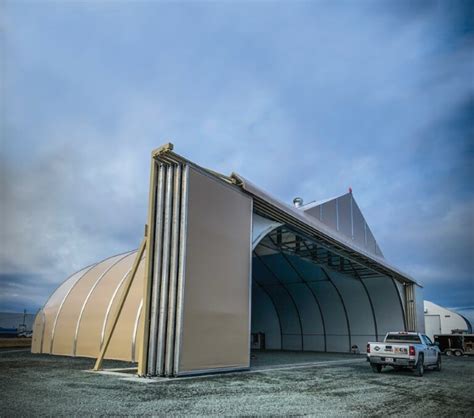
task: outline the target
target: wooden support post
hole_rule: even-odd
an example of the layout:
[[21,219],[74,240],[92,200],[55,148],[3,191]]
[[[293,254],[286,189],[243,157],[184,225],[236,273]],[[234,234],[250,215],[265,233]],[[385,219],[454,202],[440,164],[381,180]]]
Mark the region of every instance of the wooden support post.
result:
[[123,290],[120,298],[118,304],[117,308],[112,318],[112,325],[110,330],[107,336],[97,359],[93,370],[97,371],[101,369],[104,357],[107,350],[116,326],[123,307],[136,274],[141,260],[147,245],[147,236],[145,236],[139,248],[131,271],[129,276],[125,282]]

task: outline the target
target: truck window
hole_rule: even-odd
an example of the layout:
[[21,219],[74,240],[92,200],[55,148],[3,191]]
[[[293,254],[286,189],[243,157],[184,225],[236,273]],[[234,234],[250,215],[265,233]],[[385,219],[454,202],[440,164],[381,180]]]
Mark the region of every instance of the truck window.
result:
[[433,345],[433,344],[429,337],[425,335],[422,335],[423,339],[424,337],[425,343],[425,344],[429,345]]
[[398,342],[417,343],[421,343],[421,341],[418,335],[397,334],[388,334],[386,338],[385,342],[400,343]]

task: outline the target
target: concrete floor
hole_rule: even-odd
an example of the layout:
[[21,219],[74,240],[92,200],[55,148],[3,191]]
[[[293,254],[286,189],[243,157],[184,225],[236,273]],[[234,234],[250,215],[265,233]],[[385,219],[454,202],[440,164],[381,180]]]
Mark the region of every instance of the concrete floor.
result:
[[[84,371],[93,367],[93,360],[87,359],[33,355],[26,351],[12,350],[0,350],[0,403],[2,416],[124,414],[128,415],[173,414],[206,415],[287,415],[348,416],[352,415],[427,416],[472,416],[474,409],[472,390],[474,371],[474,358],[444,358],[443,372],[427,371],[423,378],[417,378],[409,371],[396,372],[388,370],[376,375],[360,356],[313,353],[256,353],[251,372],[183,379],[165,380],[146,379],[148,384],[128,380],[122,376],[93,374]],[[107,362],[106,367],[126,367],[131,365],[118,362]]]
[[310,363],[335,362],[339,362],[343,363],[365,359],[366,355],[358,355],[339,353],[306,352],[280,351],[256,351],[251,352],[251,368],[254,370],[258,370],[270,368],[285,367],[293,365],[306,365]]

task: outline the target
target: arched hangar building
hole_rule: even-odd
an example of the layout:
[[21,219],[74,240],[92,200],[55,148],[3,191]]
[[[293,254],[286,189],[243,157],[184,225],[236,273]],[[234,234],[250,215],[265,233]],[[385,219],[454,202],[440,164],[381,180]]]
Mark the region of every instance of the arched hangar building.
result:
[[[357,348],[363,352],[368,341],[380,340],[386,332],[395,330],[424,331],[422,289],[412,278],[387,262],[351,192],[334,198],[297,207],[283,204],[236,173],[228,177],[203,168],[174,153],[170,143],[152,153],[149,207],[145,250],[141,254],[135,277],[129,278],[137,251],[114,256],[73,274],[54,292],[35,318],[32,352],[72,356],[97,357],[110,333],[111,337],[105,358],[138,362],[139,375],[179,376],[193,374],[246,369],[250,368],[250,346],[258,344],[268,350],[347,352]],[[127,281],[132,279],[130,289],[117,316],[121,296]],[[115,317],[116,325],[111,334]]]

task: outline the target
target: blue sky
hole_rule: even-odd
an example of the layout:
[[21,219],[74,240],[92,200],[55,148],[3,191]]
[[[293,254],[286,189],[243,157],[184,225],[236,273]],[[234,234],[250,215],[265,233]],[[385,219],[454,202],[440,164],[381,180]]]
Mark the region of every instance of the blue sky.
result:
[[311,1],[130,2],[8,1],[2,2],[1,186],[0,310],[38,309],[56,286],[75,270],[108,256],[139,246],[146,214],[150,150],[171,139],[177,151],[200,164],[225,173],[238,172],[285,202],[298,195],[307,201],[343,194],[350,185],[387,259],[425,285],[425,298],[441,305],[462,308],[469,315],[473,310],[474,195],[472,186],[474,153],[474,92],[473,79],[474,21],[472,1]]

